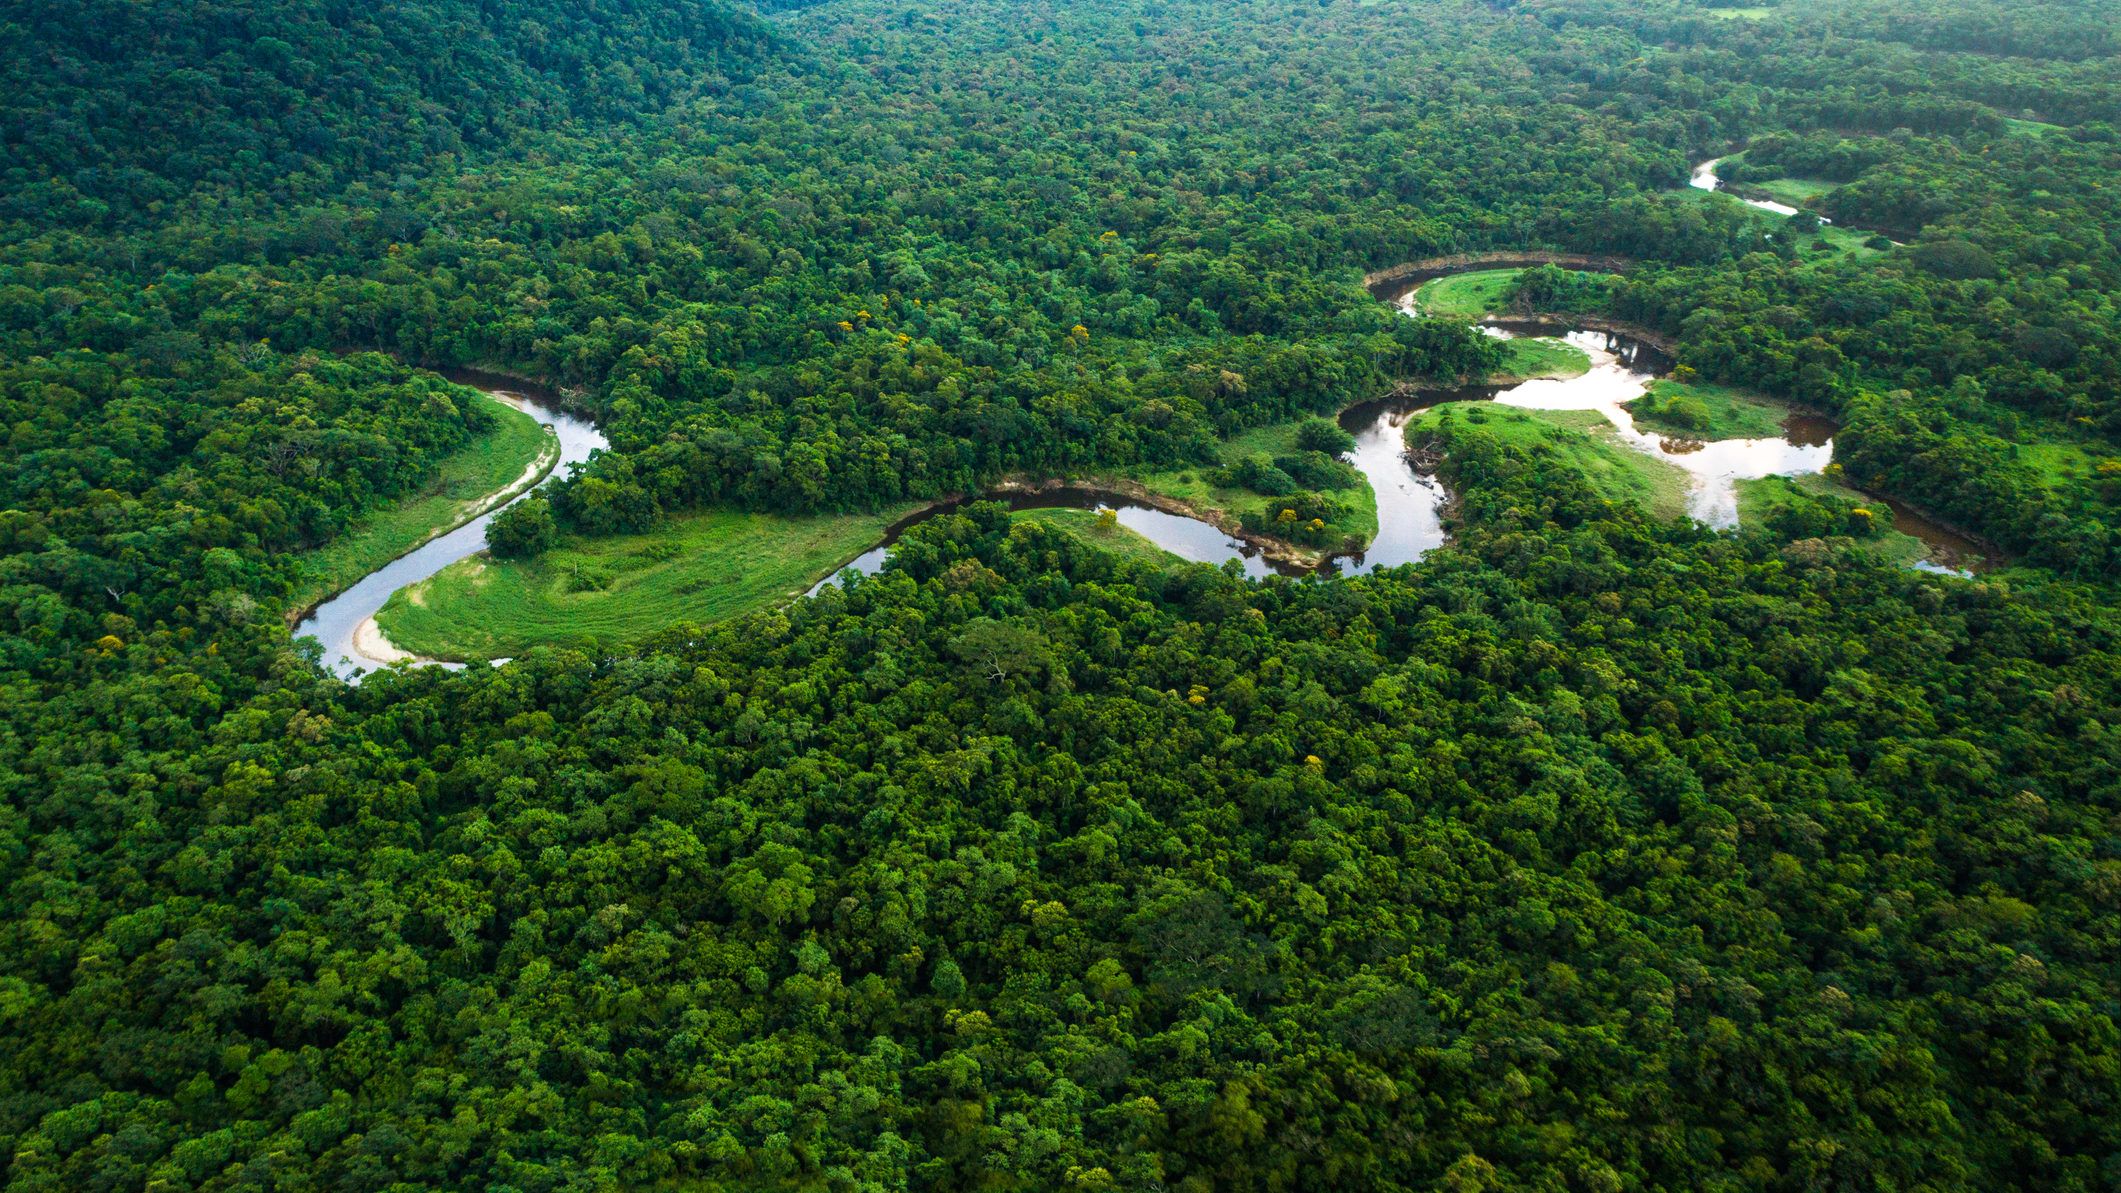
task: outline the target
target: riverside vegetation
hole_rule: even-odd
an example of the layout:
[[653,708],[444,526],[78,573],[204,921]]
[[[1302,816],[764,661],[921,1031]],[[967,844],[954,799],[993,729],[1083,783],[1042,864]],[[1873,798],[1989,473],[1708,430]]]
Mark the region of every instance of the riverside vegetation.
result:
[[[0,1166],[10,1189],[2093,1189],[2121,1173],[2121,459],[2121,9],[2111,0],[1803,0],[1733,9],[1673,0],[986,3],[396,0],[380,4],[64,0],[10,9],[0,199]],[[1170,478],[1323,552],[1377,518],[1310,421],[1395,391],[1482,380],[1512,352],[1455,312],[1401,313],[1364,291],[1365,273],[1432,257],[1532,249],[1626,261],[1611,274],[1529,269],[1484,297],[1643,328],[1691,372],[1649,395],[1664,417],[1735,430],[1754,397],[1834,417],[1836,477],[1745,481],[1736,531],[1691,522],[1673,469],[1604,438],[1592,413],[1449,404],[1407,422],[1454,495],[1451,541],[1407,567],[1299,580],[1177,563],[1091,513],[969,503],[910,529],[879,574],[789,597],[903,511],[1016,478]],[[431,368],[493,366],[564,387],[610,446],[494,523],[495,555],[430,582],[514,592],[474,625],[508,666],[388,670],[349,686],[290,637],[287,616],[390,543],[417,540],[531,445],[530,431]],[[2012,566],[1963,580],[1903,568],[1868,494],[1912,504],[1981,539]],[[1731,195],[1688,187],[1691,166],[1723,155]],[[1776,217],[1739,201],[1755,185],[1808,209]]]

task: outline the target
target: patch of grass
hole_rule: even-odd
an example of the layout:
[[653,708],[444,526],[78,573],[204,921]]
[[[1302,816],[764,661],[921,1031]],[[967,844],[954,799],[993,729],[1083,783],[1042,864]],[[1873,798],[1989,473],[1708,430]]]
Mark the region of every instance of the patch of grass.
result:
[[[1821,475],[1813,474],[1794,478],[1778,476],[1738,481],[1736,485],[1740,525],[1745,526],[1762,526],[1777,510],[1794,502],[1802,495],[1827,496],[1848,500],[1876,511],[1880,517],[1889,516],[1889,511],[1883,503]],[[1926,559],[1929,553],[1927,546],[1914,536],[1891,529],[1856,541],[1892,562],[1907,565]]]
[[478,397],[499,420],[496,428],[443,461],[434,480],[421,494],[370,515],[347,533],[306,556],[303,574],[290,601],[290,608],[302,608],[345,589],[369,573],[430,539],[476,517],[487,497],[522,480],[528,468],[544,459],[546,468],[558,458],[558,439],[532,416],[481,392]]
[[2043,137],[2053,136],[2066,131],[2065,126],[2040,121],[2015,118],[2004,118],[2003,122],[2008,131],[2016,134]]
[[1751,391],[1710,382],[1679,382],[1667,378],[1650,383],[1647,393],[1627,406],[1638,427],[1710,441],[1738,438],[1764,438],[1779,435],[1791,408]]
[[[1271,504],[1281,500],[1239,487],[1216,485],[1211,478],[1212,469],[1203,465],[1184,468],[1134,472],[1129,477],[1152,491],[1185,502],[1203,512],[1221,512],[1236,518],[1252,512],[1269,512]],[[1323,491],[1346,510],[1342,519],[1329,525],[1332,529],[1367,543],[1377,532],[1376,500],[1368,481],[1357,473],[1350,486]],[[1297,421],[1250,429],[1222,442],[1221,455],[1226,466],[1256,454],[1271,458],[1296,452]]]
[[1692,482],[1684,471],[1620,442],[1613,426],[1600,412],[1575,410],[1545,411],[1474,402],[1442,404],[1408,423],[1407,435],[1412,441],[1444,424],[1478,432],[1527,449],[1546,449],[1561,465],[1582,473],[1597,492],[1611,500],[1636,503],[1662,519],[1685,516]]
[[1159,566],[1170,566],[1186,563],[1181,558],[1166,551],[1151,540],[1116,522],[1105,522],[1098,511],[1067,508],[1020,510],[1012,515],[1014,521],[1040,523],[1063,531],[1099,549]]
[[1436,317],[1474,319],[1502,310],[1506,291],[1522,270],[1514,268],[1465,272],[1432,280],[1419,287],[1415,294],[1415,310]]
[[1709,15],[1724,19],[1751,20],[1760,20],[1776,15],[1781,9],[1773,6],[1750,6],[1727,8],[1709,8],[1704,11]]
[[625,642],[676,623],[713,621],[789,599],[880,540],[890,524],[917,508],[910,505],[877,514],[794,518],[732,511],[712,511],[678,517],[649,534],[570,538],[535,561],[496,560],[481,552],[393,595],[378,615],[378,623],[394,644],[416,654],[456,661],[520,655],[534,646]]
[[1561,339],[1545,337],[1521,337],[1503,341],[1505,356],[1504,364],[1487,378],[1491,384],[1509,384],[1537,378],[1565,379],[1580,376],[1589,371],[1590,359],[1585,352]]
[[2077,443],[2055,440],[2042,440],[2037,442],[2015,444],[2011,452],[2017,460],[2031,468],[2043,485],[2055,492],[2089,485],[2094,480],[2103,457]]
[[1869,243],[1877,234],[1872,232],[1835,225],[1825,225],[1820,228],[1815,236],[1807,236],[1799,246],[1800,258],[1806,265],[1821,264],[1845,259],[1864,260],[1880,256],[1885,250],[1871,247]]
[[1764,181],[1747,183],[1766,193],[1775,200],[1792,206],[1803,207],[1807,201],[1825,194],[1835,189],[1839,184],[1821,180],[1793,178],[1778,178]]

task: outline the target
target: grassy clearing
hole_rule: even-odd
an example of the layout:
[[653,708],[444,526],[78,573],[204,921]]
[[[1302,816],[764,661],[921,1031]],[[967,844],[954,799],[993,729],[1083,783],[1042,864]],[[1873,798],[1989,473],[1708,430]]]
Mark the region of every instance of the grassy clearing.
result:
[[[1800,495],[1827,496],[1845,499],[1873,509],[1883,516],[1888,512],[1883,504],[1824,476],[1814,474],[1794,478],[1778,476],[1738,481],[1737,492],[1740,525],[1761,526],[1779,509],[1797,500]],[[1893,562],[1906,565],[1926,559],[1929,553],[1926,545],[1914,536],[1896,531],[1885,531],[1859,541],[1862,545]]]
[[378,615],[378,623],[394,644],[416,654],[445,659],[472,660],[519,655],[534,646],[625,642],[676,623],[718,620],[790,598],[878,541],[891,523],[915,509],[911,505],[877,514],[795,518],[717,510],[680,517],[652,533],[591,538],[571,537],[536,561],[504,561],[477,554],[395,594]]
[[1442,424],[1469,425],[1508,444],[1532,450],[1546,449],[1565,466],[1582,473],[1599,493],[1611,500],[1633,502],[1662,518],[1685,516],[1692,481],[1682,470],[1619,442],[1611,423],[1596,411],[1539,411],[1482,403],[1452,403],[1434,408],[1408,424],[1410,440]]
[[1833,225],[1820,227],[1816,236],[1806,238],[1798,248],[1802,257],[1809,265],[1847,259],[1864,260],[1879,256],[1886,250],[1871,247],[1869,243],[1876,233]]
[[1056,528],[1100,549],[1114,554],[1160,566],[1178,565],[1186,562],[1136,532],[1114,522],[1105,523],[1096,511],[1065,508],[1020,510],[1011,516],[1017,522],[1033,522]]
[[1505,292],[1522,270],[1514,268],[1465,272],[1436,279],[1422,285],[1415,293],[1415,309],[1424,314],[1440,317],[1474,319],[1503,309]]
[[1645,429],[1711,441],[1738,438],[1764,438],[1779,435],[1791,408],[1749,390],[1708,382],[1685,383],[1663,378],[1650,384],[1647,393],[1627,406],[1636,423]]
[[557,439],[532,416],[482,393],[477,396],[499,418],[497,428],[444,460],[433,482],[421,494],[370,515],[348,533],[310,554],[289,607],[300,609],[334,594],[433,537],[475,517],[491,493],[513,486],[542,455],[557,460]]
[[[1203,512],[1221,512],[1237,518],[1249,512],[1263,512],[1280,499],[1238,487],[1218,485],[1211,480],[1209,468],[1192,468],[1135,472],[1129,477],[1155,493],[1181,500]],[[1221,451],[1224,464],[1231,464],[1253,455],[1272,457],[1294,453],[1297,422],[1289,422],[1251,429],[1223,442]],[[1342,534],[1357,537],[1366,543],[1377,534],[1376,496],[1366,480],[1357,474],[1352,486],[1325,491],[1347,511],[1341,520],[1330,525]]]
[[1709,15],[1723,19],[1746,20],[1757,20],[1769,18],[1781,11],[1777,6],[1750,6],[1729,8],[1709,8],[1704,11]]
[[2015,118],[2004,118],[2003,123],[2011,133],[2041,137],[2048,137],[2067,131],[2064,126],[2039,121]]
[[1538,378],[1566,379],[1580,376],[1589,371],[1590,358],[1584,351],[1560,339],[1545,337],[1521,337],[1502,342],[1506,353],[1504,365],[1486,379],[1492,384],[1510,384]]
[[1793,206],[1802,207],[1811,199],[1821,196],[1835,189],[1839,184],[1821,180],[1793,178],[1778,178],[1749,184],[1758,188],[1777,201]]
[[[1797,247],[1800,260],[1810,264],[1830,262],[1848,258],[1860,260],[1879,256],[1884,250],[1869,247],[1868,243],[1875,233],[1833,225],[1824,225],[1815,233],[1802,237]],[[1690,201],[1704,203],[1739,203],[1739,199],[1723,191],[1708,191],[1690,187],[1683,191],[1670,192]],[[1761,213],[1776,236],[1788,236],[1788,232],[1780,226],[1782,219],[1766,213]]]
[[2054,440],[2044,440],[2039,442],[2014,444],[2013,454],[2018,461],[2029,466],[2043,484],[2052,490],[2060,491],[2091,484],[2102,458],[2079,444]]

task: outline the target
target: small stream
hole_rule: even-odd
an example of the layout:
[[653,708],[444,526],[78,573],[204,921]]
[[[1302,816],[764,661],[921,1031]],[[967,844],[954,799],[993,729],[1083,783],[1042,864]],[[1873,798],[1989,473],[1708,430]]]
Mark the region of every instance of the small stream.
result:
[[[346,680],[409,655],[394,649],[374,626],[373,618],[396,590],[427,578],[449,565],[486,548],[486,527],[496,512],[528,495],[528,491],[503,505],[404,554],[313,609],[294,629],[293,637],[315,636],[324,646],[324,666]],[[553,394],[537,392],[519,381],[471,371],[444,371],[451,380],[476,388],[529,414],[554,431],[559,443],[559,459],[547,479],[565,476],[570,465],[586,461],[593,452],[606,446],[605,438],[592,422],[562,410]]]

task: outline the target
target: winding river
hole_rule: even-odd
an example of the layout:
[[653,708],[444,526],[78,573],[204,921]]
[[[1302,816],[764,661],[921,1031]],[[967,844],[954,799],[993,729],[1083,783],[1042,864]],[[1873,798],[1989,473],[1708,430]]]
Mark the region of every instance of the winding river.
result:
[[[1585,353],[1591,365],[1581,376],[1497,385],[1438,387],[1349,407],[1338,421],[1357,441],[1349,458],[1376,492],[1379,530],[1364,550],[1334,556],[1316,568],[1280,561],[1205,521],[1096,489],[1065,487],[993,495],[1015,509],[1055,508],[1114,509],[1119,523],[1182,559],[1215,564],[1235,561],[1248,577],[1366,571],[1412,563],[1447,540],[1443,515],[1450,496],[1437,480],[1414,465],[1405,442],[1406,426],[1419,413],[1444,403],[1482,401],[1534,410],[1595,412],[1605,420],[1617,442],[1673,465],[1689,477],[1688,511],[1695,519],[1718,529],[1737,525],[1737,482],[1757,477],[1817,474],[1831,462],[1834,425],[1824,418],[1794,413],[1777,436],[1704,442],[1638,428],[1628,408],[1672,362],[1656,347],[1621,332],[1517,319],[1491,319],[1481,330],[1500,339],[1531,335],[1559,338]],[[294,630],[322,641],[326,665],[346,679],[409,656],[390,645],[373,620],[391,594],[483,549],[491,511],[423,544],[316,607]],[[492,375],[457,373],[450,376],[530,413],[554,431],[560,443],[558,474],[607,444],[594,424],[560,409],[553,396]],[[1955,563],[1980,555],[1977,546],[1889,500],[1897,529],[1921,539],[1942,562],[1919,563],[1926,571],[1960,572]],[[845,575],[877,573],[903,530],[963,503],[930,506],[890,529],[883,541],[810,589],[813,595]],[[1414,273],[1380,288],[1379,296],[1411,315],[1414,291],[1438,273]],[[1713,160],[1695,172],[1695,185],[1714,187]]]
[[[1119,524],[1185,560],[1219,565],[1235,559],[1248,578],[1261,579],[1274,574],[1297,576],[1316,570],[1271,559],[1261,549],[1233,537],[1206,521],[1152,507],[1096,488],[1062,487],[1034,491],[990,494],[984,499],[1000,501],[1013,511],[1059,508],[1114,511]],[[958,509],[973,499],[967,498],[924,508],[889,529],[883,541],[812,586],[806,594],[813,596],[839,581],[845,572],[872,576],[882,570],[892,548],[904,531],[940,514]]]
[[[1415,562],[1448,538],[1442,515],[1450,496],[1440,483],[1412,463],[1405,440],[1406,426],[1423,411],[1445,403],[1482,401],[1534,410],[1596,412],[1610,425],[1615,441],[1679,469],[1688,476],[1688,513],[1713,528],[1738,525],[1737,482],[1771,476],[1820,474],[1832,460],[1834,423],[1825,417],[1793,412],[1775,436],[1704,441],[1641,429],[1627,406],[1673,363],[1655,347],[1625,333],[1519,319],[1490,319],[1481,330],[1500,339],[1531,335],[1557,338],[1585,352],[1591,367],[1579,377],[1416,390],[1407,396],[1359,404],[1342,412],[1338,421],[1357,441],[1349,459],[1370,483],[1376,496],[1379,530],[1364,550],[1333,556],[1317,569],[1266,559],[1259,550],[1204,522],[1084,488],[1002,497],[1013,507],[1114,508],[1120,523],[1184,559],[1213,563],[1236,559],[1250,577],[1330,571],[1356,573]],[[1918,563],[1923,570],[1965,575],[1954,563],[1980,555],[1976,545],[1890,500],[1895,529],[1920,539],[1941,562]],[[1381,288],[1379,296],[1411,316],[1415,289],[1452,270],[1409,274]],[[898,534],[939,510],[925,510],[893,529],[883,542],[846,566],[858,574],[880,571]],[[818,582],[812,594],[839,579],[837,575]]]
[[[1092,490],[1071,490],[1007,498],[1013,507],[1115,508],[1120,522],[1180,557],[1213,564],[1236,558],[1249,576],[1322,570],[1356,573],[1415,562],[1447,539],[1442,515],[1449,495],[1440,483],[1411,463],[1404,437],[1408,421],[1431,407],[1451,402],[1486,401],[1529,409],[1593,411],[1605,417],[1625,446],[1657,456],[1690,477],[1689,512],[1698,520],[1719,528],[1737,525],[1736,482],[1753,477],[1818,473],[1832,460],[1832,424],[1823,419],[1793,414],[1781,436],[1705,443],[1637,428],[1627,408],[1671,362],[1654,348],[1626,335],[1514,320],[1485,323],[1482,330],[1501,339],[1526,334],[1554,336],[1585,352],[1591,367],[1579,377],[1419,390],[1405,397],[1358,404],[1341,413],[1339,424],[1356,438],[1349,459],[1370,483],[1377,498],[1378,534],[1364,550],[1332,556],[1321,570],[1277,563],[1205,522],[1147,507]],[[867,575],[881,568],[896,534],[847,566]],[[1418,280],[1394,297],[1395,304],[1405,311]],[[934,513],[923,510],[908,525]]]
[[[411,656],[393,647],[376,626],[374,616],[396,590],[429,577],[450,564],[485,549],[487,526],[497,512],[534,491],[534,486],[509,501],[456,528],[435,537],[359,580],[356,584],[316,606],[294,629],[294,637],[314,636],[324,645],[324,665],[343,678],[356,679],[359,674]],[[565,476],[568,466],[585,461],[593,452],[606,446],[606,439],[593,423],[560,409],[554,396],[508,378],[469,371],[444,371],[450,379],[476,388],[533,416],[555,433],[559,446],[558,462],[548,476]]]

